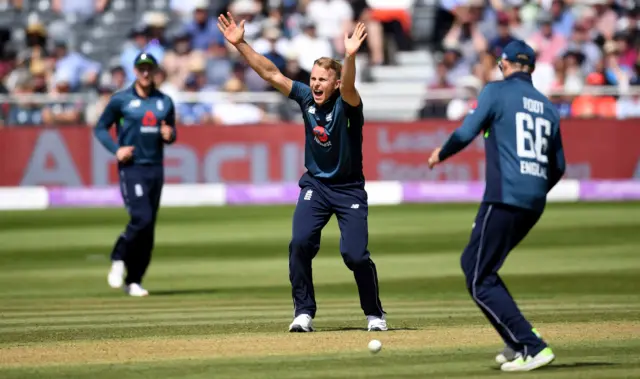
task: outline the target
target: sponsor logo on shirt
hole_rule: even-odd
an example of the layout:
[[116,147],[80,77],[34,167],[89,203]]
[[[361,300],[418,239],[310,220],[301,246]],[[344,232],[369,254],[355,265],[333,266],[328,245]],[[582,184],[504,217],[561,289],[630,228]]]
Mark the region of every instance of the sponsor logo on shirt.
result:
[[324,147],[329,147],[332,145],[328,135],[324,127],[320,126],[316,126],[313,130],[314,136],[314,141],[320,145]]

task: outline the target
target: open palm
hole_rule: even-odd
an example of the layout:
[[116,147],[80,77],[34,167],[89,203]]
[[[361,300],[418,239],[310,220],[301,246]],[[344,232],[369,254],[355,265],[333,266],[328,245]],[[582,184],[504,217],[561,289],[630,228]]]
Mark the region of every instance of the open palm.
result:
[[363,22],[359,22],[356,26],[354,31],[350,38],[346,32],[344,38],[344,43],[345,51],[346,55],[352,55],[356,53],[359,49],[362,43],[367,37],[366,28]]
[[242,41],[244,36],[244,20],[241,21],[239,25],[237,25],[231,13],[227,12],[228,19],[223,13],[218,17],[218,21],[217,26],[228,42],[235,45]]

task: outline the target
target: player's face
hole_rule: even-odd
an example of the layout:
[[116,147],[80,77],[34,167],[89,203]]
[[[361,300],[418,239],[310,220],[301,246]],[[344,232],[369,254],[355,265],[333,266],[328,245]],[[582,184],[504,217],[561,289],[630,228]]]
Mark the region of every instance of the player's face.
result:
[[136,75],[136,79],[141,86],[146,87],[150,86],[153,82],[153,79],[155,71],[155,66],[150,64],[144,63],[136,66],[134,70]]
[[319,66],[314,65],[311,72],[310,85],[315,103],[321,105],[327,101],[340,86],[340,82],[337,78],[336,72],[332,70],[328,70]]

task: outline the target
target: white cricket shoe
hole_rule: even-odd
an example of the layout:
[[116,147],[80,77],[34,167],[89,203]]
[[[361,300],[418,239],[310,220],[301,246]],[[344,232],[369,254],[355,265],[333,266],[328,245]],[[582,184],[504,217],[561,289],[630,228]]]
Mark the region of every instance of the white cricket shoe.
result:
[[376,316],[367,316],[368,324],[368,331],[387,331],[388,329],[386,321],[383,315],[382,317]]
[[551,363],[555,358],[555,356],[551,349],[552,348],[547,347],[535,356],[531,356],[523,357],[522,354],[518,353],[516,359],[512,361],[505,363],[501,365],[501,370],[509,372],[526,371],[530,371],[547,365]]
[[289,332],[312,332],[314,331],[312,323],[312,316],[305,314],[301,314],[294,318],[293,322],[289,325]]
[[137,297],[144,297],[149,295],[149,292],[145,289],[140,286],[141,285],[136,283],[132,283],[124,287],[124,291],[130,296]]
[[[507,345],[506,344],[502,352],[495,356],[495,362],[499,365],[515,360],[517,357],[517,352]],[[542,338],[540,333],[538,332],[536,328],[533,328],[532,331],[538,338]]]
[[121,288],[123,284],[123,279],[125,271],[125,266],[123,261],[118,260],[112,262],[112,266],[108,275],[108,283],[111,288]]

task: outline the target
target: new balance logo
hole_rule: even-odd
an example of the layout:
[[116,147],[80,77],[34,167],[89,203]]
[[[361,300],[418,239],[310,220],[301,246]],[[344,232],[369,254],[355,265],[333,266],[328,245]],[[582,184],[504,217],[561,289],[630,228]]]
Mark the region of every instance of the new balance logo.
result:
[[313,192],[313,190],[309,190],[305,193],[304,200],[310,200],[312,196]]
[[359,204],[352,204],[351,207],[351,209],[359,209]]

